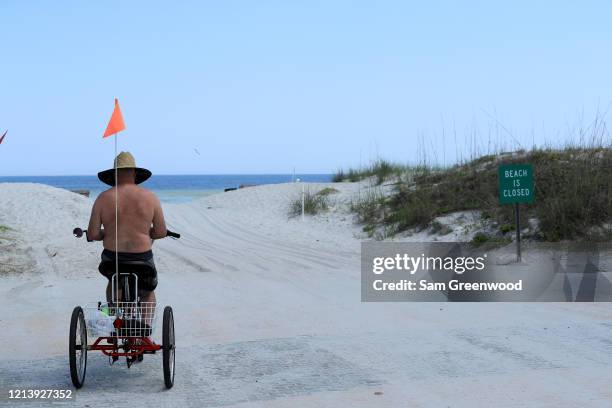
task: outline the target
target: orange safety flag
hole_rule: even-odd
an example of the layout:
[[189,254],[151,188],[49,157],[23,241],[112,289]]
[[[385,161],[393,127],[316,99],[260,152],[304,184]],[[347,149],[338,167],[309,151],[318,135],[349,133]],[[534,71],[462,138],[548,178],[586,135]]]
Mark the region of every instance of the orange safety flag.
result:
[[8,131],[7,129],[2,136],[1,138],[0,136],[0,144],[2,143]]
[[121,111],[119,106],[118,99],[115,98],[115,106],[111,117],[103,136],[104,138],[110,136],[119,132],[125,129],[125,126]]

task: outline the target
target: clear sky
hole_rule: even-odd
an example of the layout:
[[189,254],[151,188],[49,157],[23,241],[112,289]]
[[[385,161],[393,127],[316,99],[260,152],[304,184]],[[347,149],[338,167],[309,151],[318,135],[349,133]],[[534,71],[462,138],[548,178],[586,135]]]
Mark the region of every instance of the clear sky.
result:
[[101,137],[117,96],[128,128],[119,137],[119,148],[133,152],[138,162],[158,174],[261,173],[331,172],[342,166],[356,166],[378,156],[404,162],[417,162],[426,150],[429,160],[447,163],[493,145],[517,143],[528,146],[573,138],[572,129],[588,126],[597,111],[606,112],[612,100],[612,1],[573,1],[298,1],[35,1],[3,0],[0,4],[0,131],[10,130],[0,149],[0,175],[92,174],[112,164],[113,142]]

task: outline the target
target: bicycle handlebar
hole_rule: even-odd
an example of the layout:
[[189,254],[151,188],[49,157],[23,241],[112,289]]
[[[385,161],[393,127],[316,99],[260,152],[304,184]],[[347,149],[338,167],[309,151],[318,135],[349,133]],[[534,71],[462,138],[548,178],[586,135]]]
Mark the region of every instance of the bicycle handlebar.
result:
[[[73,229],[73,235],[77,238],[81,238],[84,234],[87,238],[87,230],[84,230],[78,227]],[[176,233],[167,229],[167,232],[166,237],[171,237],[177,239],[178,239],[182,236],[178,233]]]
[[177,239],[178,239],[182,236],[178,233],[176,233],[169,230],[167,230],[167,234],[166,235],[167,237],[171,237]]

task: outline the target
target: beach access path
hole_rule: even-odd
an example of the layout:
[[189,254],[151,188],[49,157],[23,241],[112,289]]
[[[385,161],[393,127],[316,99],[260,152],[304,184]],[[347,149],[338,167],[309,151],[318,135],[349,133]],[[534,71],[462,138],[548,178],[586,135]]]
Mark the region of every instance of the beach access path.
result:
[[[287,211],[290,200],[299,194],[300,185],[286,184],[252,187],[208,197],[186,204],[164,206],[169,228],[182,234],[182,240],[163,239],[153,245],[159,272],[158,303],[174,307],[177,346],[175,387],[164,390],[161,355],[146,356],[143,362],[127,370],[124,361],[111,367],[100,353],[89,352],[85,386],[66,401],[55,401],[56,406],[217,407],[610,407],[612,399],[612,306],[607,304],[533,303],[361,303],[360,298],[360,228],[354,225],[350,213],[338,210],[322,216],[288,219]],[[8,389],[72,389],[67,357],[69,321],[73,306],[102,300],[106,282],[96,271],[102,244],[73,238],[72,228],[86,225],[91,207],[90,199],[62,190],[36,184],[0,184],[0,224],[10,227],[0,260],[22,268],[0,277],[0,406],[48,406],[48,401],[8,401]],[[338,183],[336,201],[348,200],[359,188],[353,183]]]

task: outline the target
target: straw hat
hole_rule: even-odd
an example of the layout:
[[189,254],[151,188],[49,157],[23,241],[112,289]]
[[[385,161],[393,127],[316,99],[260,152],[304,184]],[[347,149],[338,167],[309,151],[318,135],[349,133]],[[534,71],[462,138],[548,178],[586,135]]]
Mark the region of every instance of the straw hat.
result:
[[[134,158],[130,152],[122,152],[116,157],[114,165],[118,169],[134,169],[136,173],[136,178],[135,183],[139,184],[147,180],[152,174],[149,170],[137,167]],[[114,175],[115,171],[115,167],[98,173],[98,178],[107,185],[114,186],[115,184],[115,179]]]

